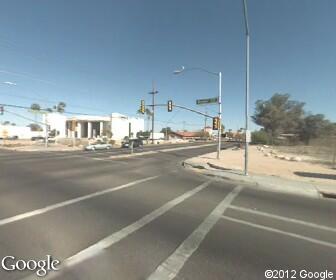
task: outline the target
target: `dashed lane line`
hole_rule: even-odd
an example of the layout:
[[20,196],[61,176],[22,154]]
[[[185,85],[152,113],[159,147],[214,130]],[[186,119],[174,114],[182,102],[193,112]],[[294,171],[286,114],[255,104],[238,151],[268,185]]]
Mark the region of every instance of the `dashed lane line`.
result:
[[43,214],[56,209],[76,203],[93,198],[99,196],[119,190],[123,189],[142,183],[152,180],[160,176],[151,176],[153,177],[149,177],[142,179],[138,180],[125,184],[115,187],[99,191],[72,199],[68,200],[45,207],[21,214],[0,220],[0,226],[6,225],[15,222],[35,216]]

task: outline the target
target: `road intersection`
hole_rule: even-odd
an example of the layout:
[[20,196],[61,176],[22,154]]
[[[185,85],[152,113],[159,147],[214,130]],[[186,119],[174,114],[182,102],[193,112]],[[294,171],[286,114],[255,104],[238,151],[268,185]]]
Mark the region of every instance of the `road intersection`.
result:
[[[129,150],[120,149],[103,152],[83,152],[22,153],[0,150],[0,259],[10,255],[22,259],[42,260],[47,254],[61,261],[61,270],[49,273],[44,279],[250,279],[265,279],[265,270],[287,270],[298,275],[303,270],[311,272],[335,271],[336,255],[336,203],[332,200],[300,197],[248,188],[234,182],[203,176],[183,168],[181,163],[187,158],[212,151],[215,146],[192,144],[194,148],[190,149],[190,145],[179,145],[180,149],[170,150],[160,145],[143,149],[154,153],[128,158],[117,159],[110,156],[129,153]],[[6,271],[0,268],[0,279],[38,279],[32,271]]]

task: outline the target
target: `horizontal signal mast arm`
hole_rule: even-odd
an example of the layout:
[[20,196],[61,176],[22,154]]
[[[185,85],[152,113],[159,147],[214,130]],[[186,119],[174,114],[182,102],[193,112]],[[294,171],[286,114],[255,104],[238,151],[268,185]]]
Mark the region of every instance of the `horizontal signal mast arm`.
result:
[[[202,112],[189,108],[184,106],[173,104],[173,107],[175,107],[190,111],[201,115],[209,118],[214,118],[214,116],[211,116]],[[167,104],[155,104],[154,106],[161,106],[167,107]],[[149,107],[154,107],[152,106],[154,105],[145,105]]]

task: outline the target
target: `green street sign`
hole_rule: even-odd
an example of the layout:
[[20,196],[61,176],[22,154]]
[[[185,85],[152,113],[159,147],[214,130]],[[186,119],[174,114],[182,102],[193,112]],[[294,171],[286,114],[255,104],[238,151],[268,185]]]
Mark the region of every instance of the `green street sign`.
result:
[[218,97],[213,97],[215,98],[201,99],[197,99],[196,102],[197,105],[209,104],[214,103],[218,103]]

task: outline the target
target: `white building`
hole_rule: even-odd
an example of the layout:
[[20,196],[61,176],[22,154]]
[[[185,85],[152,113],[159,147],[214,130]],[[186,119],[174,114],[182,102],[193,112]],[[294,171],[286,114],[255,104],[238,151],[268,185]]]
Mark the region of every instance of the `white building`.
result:
[[56,130],[56,136],[60,138],[74,137],[79,138],[94,138],[104,136],[111,137],[115,140],[122,140],[125,136],[129,136],[130,133],[133,138],[140,131],[144,131],[144,121],[142,118],[130,117],[117,113],[113,113],[109,116],[88,116],[84,115],[67,117],[59,113],[50,113],[43,116],[43,122],[46,121],[49,126],[50,130]]
[[44,132],[42,131],[31,131],[31,128],[26,126],[22,126],[4,125],[0,125],[0,138],[4,139],[5,138],[10,138],[14,137],[18,139],[30,139],[33,137],[42,136],[43,138]]

